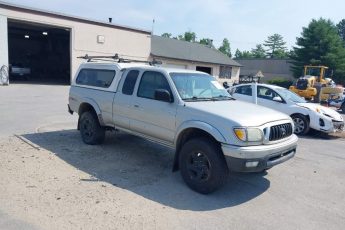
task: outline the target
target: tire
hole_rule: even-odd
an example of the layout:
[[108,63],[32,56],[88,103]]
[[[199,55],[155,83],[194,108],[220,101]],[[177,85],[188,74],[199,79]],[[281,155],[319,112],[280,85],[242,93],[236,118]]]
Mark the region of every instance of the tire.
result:
[[83,142],[90,145],[95,145],[103,143],[103,142],[105,138],[105,128],[100,125],[97,117],[95,113],[90,111],[88,111],[81,114],[79,124],[80,131]]
[[187,185],[193,190],[199,193],[208,194],[213,192],[222,186],[226,178],[229,171],[223,154],[219,146],[215,142],[211,141],[207,138],[198,138],[187,141],[182,147],[179,157],[179,163],[182,177]]
[[310,128],[308,119],[307,118],[307,117],[301,114],[294,114],[296,115],[292,115],[291,117],[294,122],[295,128],[294,133],[298,135],[305,135],[309,132]]

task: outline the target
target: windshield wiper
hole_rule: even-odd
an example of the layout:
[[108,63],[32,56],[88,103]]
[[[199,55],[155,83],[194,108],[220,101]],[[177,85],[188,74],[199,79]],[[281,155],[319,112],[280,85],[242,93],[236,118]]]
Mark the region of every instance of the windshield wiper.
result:
[[220,95],[217,97],[212,97],[212,99],[217,100],[236,100],[236,99],[230,96],[226,96]]
[[234,97],[219,95],[221,96],[215,97],[200,97],[194,96],[190,98],[186,98],[183,100],[188,101],[211,101],[228,100],[237,100],[233,98]]
[[194,96],[190,98],[186,98],[182,100],[189,101],[211,101],[215,99],[211,98],[205,97],[200,97]]

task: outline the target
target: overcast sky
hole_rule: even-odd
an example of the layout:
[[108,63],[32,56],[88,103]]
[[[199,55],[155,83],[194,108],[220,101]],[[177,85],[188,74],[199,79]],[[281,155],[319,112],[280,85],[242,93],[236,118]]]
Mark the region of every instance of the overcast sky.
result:
[[241,50],[249,50],[264,41],[270,35],[277,33],[281,34],[287,43],[288,49],[296,43],[296,37],[300,35],[303,26],[307,26],[311,19],[321,17],[328,18],[337,23],[345,17],[345,0],[330,0],[326,1],[316,0],[169,0],[127,0],[123,1],[109,0],[4,0],[5,2],[53,11],[60,12],[67,14],[105,21],[111,16],[114,23],[151,30],[153,18],[155,19],[154,30],[154,35],[160,35],[165,32],[171,33],[175,36],[189,30],[196,33],[198,39],[205,38],[212,38],[217,48],[226,36],[230,41],[233,54],[237,47]]

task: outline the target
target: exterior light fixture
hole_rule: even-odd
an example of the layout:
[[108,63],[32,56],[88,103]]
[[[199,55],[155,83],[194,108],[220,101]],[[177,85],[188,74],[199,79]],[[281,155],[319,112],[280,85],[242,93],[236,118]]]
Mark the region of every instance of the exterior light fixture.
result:
[[43,35],[46,36],[48,35],[48,32],[42,32]]
[[29,35],[25,35],[24,38],[29,39],[31,37]]

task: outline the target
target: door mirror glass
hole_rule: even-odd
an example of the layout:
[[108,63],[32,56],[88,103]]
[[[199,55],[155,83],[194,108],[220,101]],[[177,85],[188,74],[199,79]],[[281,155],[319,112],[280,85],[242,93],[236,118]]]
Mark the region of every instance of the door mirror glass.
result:
[[278,102],[283,102],[282,98],[278,96],[275,97],[271,100]]
[[170,94],[168,90],[164,89],[157,89],[155,90],[154,99],[157,100],[171,103],[172,102],[173,102]]

